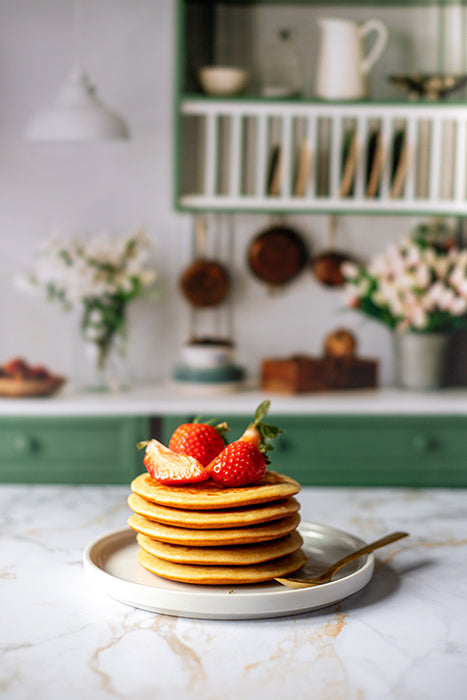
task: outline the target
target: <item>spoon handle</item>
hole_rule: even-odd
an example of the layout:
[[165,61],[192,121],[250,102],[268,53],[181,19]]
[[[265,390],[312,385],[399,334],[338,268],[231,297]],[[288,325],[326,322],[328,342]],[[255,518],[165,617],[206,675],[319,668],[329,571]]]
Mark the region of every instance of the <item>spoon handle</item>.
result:
[[367,554],[381,547],[385,546],[402,538],[407,536],[410,533],[398,531],[389,534],[377,540],[367,544],[350,553],[330,566],[326,572],[327,575],[332,576],[338,569],[365,554]]

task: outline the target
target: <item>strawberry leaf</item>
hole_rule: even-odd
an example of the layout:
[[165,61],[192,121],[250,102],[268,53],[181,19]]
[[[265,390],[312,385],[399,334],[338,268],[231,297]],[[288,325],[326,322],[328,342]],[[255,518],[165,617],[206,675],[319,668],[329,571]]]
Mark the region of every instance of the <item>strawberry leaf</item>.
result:
[[212,418],[208,420],[202,420],[202,416],[197,416],[193,421],[193,423],[203,423],[208,425],[212,425],[218,433],[224,440],[226,442],[224,437],[226,432],[230,429],[226,421],[222,421],[218,418]]
[[262,422],[266,416],[270,407],[270,401],[265,399],[257,408],[255,414],[255,421],[248,427],[256,428],[259,433],[260,437],[258,448],[263,454],[267,454],[267,452],[273,450],[274,448],[270,441],[276,438],[279,434],[284,432],[283,430],[276,426]]
[[256,410],[254,418],[254,424],[261,423],[266,416],[269,410],[270,406],[270,400],[266,400],[259,404]]

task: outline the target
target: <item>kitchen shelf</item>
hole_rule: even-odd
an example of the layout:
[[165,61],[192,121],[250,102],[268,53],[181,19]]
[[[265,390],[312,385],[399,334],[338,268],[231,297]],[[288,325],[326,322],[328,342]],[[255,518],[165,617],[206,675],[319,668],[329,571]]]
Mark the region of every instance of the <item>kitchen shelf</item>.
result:
[[223,0],[220,3],[219,0],[184,0],[185,4],[192,5],[216,5],[220,4],[227,5],[285,5],[283,4],[294,5],[342,6],[344,3],[349,6],[364,7],[421,7],[458,4],[463,5],[467,5],[467,0],[347,0],[307,0]]
[[[421,214],[465,215],[467,211],[467,106],[460,104],[392,103],[335,103],[242,99],[207,99],[188,96],[180,104],[185,137],[196,141],[198,147],[192,158],[188,182],[178,196],[181,209],[192,210],[307,212]],[[275,175],[271,162],[274,153],[278,155],[275,191],[271,192]]]
[[[286,25],[293,7],[324,5],[313,0],[285,2],[281,0],[179,0],[177,6],[177,50],[175,176],[175,208],[187,212],[209,212],[378,214],[428,216],[465,216],[467,212],[467,103],[398,101],[327,102],[309,99],[275,100],[250,95],[218,99],[200,94],[195,71],[201,65],[252,60],[255,55],[255,9],[260,6],[283,13]],[[450,0],[441,3],[428,0],[360,0],[345,4],[365,7],[411,9],[454,5]],[[343,4],[336,0],[325,4],[335,8]]]

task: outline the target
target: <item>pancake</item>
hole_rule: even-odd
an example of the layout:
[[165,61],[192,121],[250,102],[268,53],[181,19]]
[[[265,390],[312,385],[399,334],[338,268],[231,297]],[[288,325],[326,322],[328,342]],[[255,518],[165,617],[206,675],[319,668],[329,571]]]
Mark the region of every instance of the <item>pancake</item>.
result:
[[295,531],[286,536],[270,542],[240,546],[234,546],[217,548],[213,547],[190,547],[163,543],[141,534],[137,534],[137,541],[141,548],[149,554],[153,555],[160,559],[177,563],[205,565],[227,565],[232,566],[256,564],[278,558],[292,553],[300,548],[304,544],[299,532]]
[[237,527],[268,522],[286,517],[299,510],[300,505],[296,499],[292,497],[268,503],[229,509],[219,509],[211,511],[198,511],[192,510],[186,511],[170,507],[161,506],[146,500],[135,494],[129,494],[128,505],[136,514],[141,515],[148,519],[164,524],[193,529],[209,529]]
[[235,528],[204,530],[191,529],[166,525],[149,520],[139,515],[132,515],[128,520],[128,524],[131,528],[140,533],[169,544],[177,544],[189,546],[206,547],[232,545],[240,545],[275,540],[295,530],[301,520],[297,512],[290,516],[268,523]]
[[164,578],[181,582],[195,584],[216,585],[252,584],[271,580],[279,576],[283,576],[293,573],[306,563],[306,557],[301,549],[289,555],[266,562],[249,566],[207,566],[173,563],[154,556],[141,549],[138,554],[138,562],[146,569]]
[[207,510],[233,508],[278,500],[292,496],[300,491],[299,483],[287,476],[268,471],[262,481],[257,484],[249,486],[227,488],[218,485],[212,480],[181,486],[170,486],[162,484],[153,479],[146,473],[141,474],[132,481],[131,490],[136,494],[149,501],[160,505],[189,510]]

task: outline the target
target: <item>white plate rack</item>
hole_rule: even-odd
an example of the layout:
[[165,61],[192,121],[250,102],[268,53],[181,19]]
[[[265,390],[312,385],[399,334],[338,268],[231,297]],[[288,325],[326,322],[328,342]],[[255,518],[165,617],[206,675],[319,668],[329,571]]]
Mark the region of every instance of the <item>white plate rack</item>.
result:
[[180,207],[192,210],[365,213],[466,215],[467,211],[467,105],[422,103],[387,104],[375,103],[350,103],[346,104],[216,100],[194,98],[183,101],[181,107],[182,130]]

